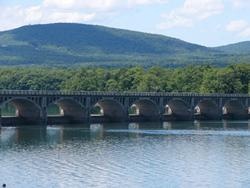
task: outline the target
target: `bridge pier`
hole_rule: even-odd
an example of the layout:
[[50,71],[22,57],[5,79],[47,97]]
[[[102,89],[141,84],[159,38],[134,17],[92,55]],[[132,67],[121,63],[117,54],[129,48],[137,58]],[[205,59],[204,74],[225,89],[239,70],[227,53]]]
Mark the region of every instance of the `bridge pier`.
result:
[[43,125],[47,125],[48,121],[47,105],[47,98],[46,97],[42,97],[42,102],[41,107],[42,105],[41,110],[41,124]]
[[0,107],[0,129],[2,126],[2,111]]
[[48,123],[48,121],[47,108],[45,107],[42,108],[41,120],[41,124],[43,125],[47,125]]
[[91,119],[90,115],[91,116],[90,110],[91,111],[90,107],[86,107],[86,111],[85,114],[86,116],[84,120],[85,123],[90,123]]

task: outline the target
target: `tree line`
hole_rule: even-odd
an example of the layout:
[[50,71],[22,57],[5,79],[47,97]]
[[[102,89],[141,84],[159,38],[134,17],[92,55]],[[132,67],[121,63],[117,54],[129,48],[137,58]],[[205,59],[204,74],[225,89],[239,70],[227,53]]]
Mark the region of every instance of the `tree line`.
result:
[[0,68],[0,89],[27,90],[72,90],[76,91],[80,90],[89,91],[123,91],[146,92],[185,92],[208,93],[239,93],[250,94],[250,64],[237,64],[222,68],[218,68],[207,65],[203,66],[189,66],[181,68],[164,68],[156,66],[146,69],[141,67],[119,68],[108,69],[102,68],[81,67],[79,68],[43,68],[39,67],[11,68]]

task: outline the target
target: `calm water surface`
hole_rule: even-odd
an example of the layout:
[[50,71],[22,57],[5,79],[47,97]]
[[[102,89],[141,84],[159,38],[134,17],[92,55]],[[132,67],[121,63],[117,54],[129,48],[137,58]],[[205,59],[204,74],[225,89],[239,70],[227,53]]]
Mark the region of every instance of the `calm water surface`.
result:
[[108,187],[150,187],[154,188],[161,187],[219,187],[228,187],[232,188],[243,187],[250,187],[250,125],[248,121],[228,122],[206,122],[156,123],[106,124],[102,125],[97,124],[73,127],[69,126],[50,126],[46,128],[41,127],[1,128],[0,133],[0,184],[6,183],[8,187],[45,187]]

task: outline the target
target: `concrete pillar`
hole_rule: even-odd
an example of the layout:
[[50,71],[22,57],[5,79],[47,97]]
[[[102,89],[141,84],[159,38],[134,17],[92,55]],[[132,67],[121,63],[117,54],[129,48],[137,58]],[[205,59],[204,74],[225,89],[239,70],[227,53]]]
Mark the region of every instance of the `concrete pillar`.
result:
[[250,117],[250,112],[249,101],[250,100],[246,99],[245,103],[247,114],[249,120]]
[[218,106],[219,110],[218,109],[219,113],[220,119],[223,119],[223,98],[219,98],[219,102]]
[[125,106],[124,105],[125,117],[124,121],[126,122],[129,122],[129,107]]
[[163,121],[164,120],[165,106],[163,101],[164,101],[163,97],[160,97],[159,103],[160,107],[159,106],[160,114],[160,121]]
[[219,103],[218,107],[221,108],[222,111],[223,103],[223,99],[221,98],[219,98]]
[[42,105],[41,103],[42,109],[41,107],[42,111],[41,114],[42,123],[43,125],[47,125],[48,121],[46,120],[48,120],[47,107],[47,97],[43,97],[42,100]]
[[193,96],[191,99],[191,104],[190,108],[191,118],[193,121],[195,118],[194,112],[195,104],[195,100]]
[[87,97],[86,100],[86,105],[85,103],[86,107],[86,122],[89,123],[90,123],[91,119],[90,115],[91,116],[90,112],[91,110],[91,108],[90,97]]
[[124,109],[126,114],[125,113],[126,116],[125,121],[128,122],[129,120],[129,109],[130,107],[129,102],[129,98],[127,97],[125,97],[124,105]]
[[45,125],[46,126],[48,122],[47,108],[48,107],[42,107],[42,116],[41,117],[42,121],[42,125]]
[[164,121],[164,120],[165,106],[160,106],[160,121]]
[[2,125],[2,118],[1,107],[0,109],[0,129]]
[[91,108],[90,107],[86,107],[86,109],[84,110],[86,110],[85,114],[86,118],[85,116],[85,121],[86,123],[90,123],[90,121],[91,117],[90,119],[91,113],[90,115]]

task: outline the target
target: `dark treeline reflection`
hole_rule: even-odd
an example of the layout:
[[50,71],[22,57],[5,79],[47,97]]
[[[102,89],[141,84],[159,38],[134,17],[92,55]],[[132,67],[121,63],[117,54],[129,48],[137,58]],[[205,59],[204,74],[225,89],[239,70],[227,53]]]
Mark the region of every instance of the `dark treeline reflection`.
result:
[[182,68],[170,69],[171,68],[153,67],[146,69],[139,67],[108,69],[98,68],[81,68],[77,69],[53,68],[0,68],[0,89],[41,90],[74,90],[97,91],[133,91],[137,92],[144,91],[158,92],[162,91],[171,92],[186,92],[209,93],[250,93],[249,85],[250,75],[250,64],[239,64],[237,65],[233,65],[223,68],[217,68],[209,66],[190,66]]
[[191,130],[219,130],[217,131],[226,130],[250,130],[250,121],[197,121],[189,122],[153,122],[147,123],[143,122],[139,123],[112,123],[102,124],[70,125],[58,126],[36,127],[32,127],[28,126],[26,127],[6,128],[2,127],[0,130],[0,147],[16,144],[28,146],[28,145],[32,145],[49,144],[49,145],[60,144],[70,141],[78,141],[83,142],[103,139],[107,139],[110,137],[124,138],[137,136],[142,135],[146,133],[150,135],[167,135],[172,133],[164,131],[175,131],[182,130],[186,131]]

